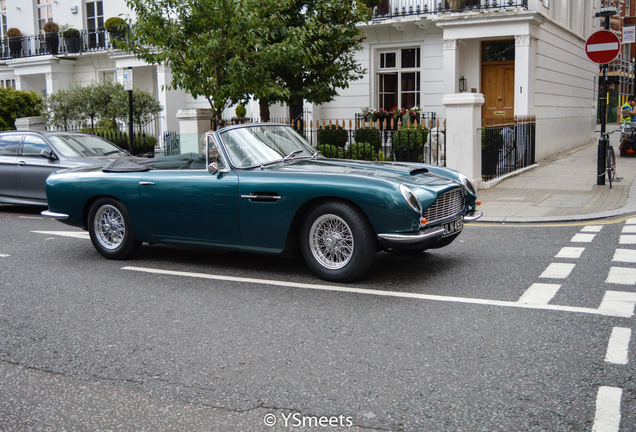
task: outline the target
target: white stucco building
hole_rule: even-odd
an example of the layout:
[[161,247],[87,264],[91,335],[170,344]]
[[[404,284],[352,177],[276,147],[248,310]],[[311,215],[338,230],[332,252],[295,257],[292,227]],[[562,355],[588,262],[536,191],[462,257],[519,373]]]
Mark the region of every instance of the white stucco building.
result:
[[[598,66],[590,61],[585,54],[585,41],[590,34],[601,29],[600,19],[593,19],[595,9],[601,8],[601,0],[581,1],[559,0],[384,0],[372,20],[358,26],[366,35],[363,50],[357,54],[359,61],[367,71],[363,79],[352,83],[332,102],[318,106],[305,105],[311,120],[350,120],[365,107],[385,108],[418,106],[442,119],[447,117],[445,97],[459,92],[460,78],[465,78],[467,93],[484,94],[481,116],[536,116],[536,159],[542,158],[590,141],[596,122]],[[76,82],[84,84],[116,78],[118,71],[133,67],[135,85],[154,94],[165,108],[160,123],[162,131],[178,129],[177,111],[185,109],[209,108],[207,101],[195,100],[181,90],[165,91],[171,79],[169,68],[147,64],[112,47],[109,35],[102,30],[103,22],[110,17],[130,14],[123,0],[0,0],[1,35],[3,42],[0,64],[0,86],[11,85],[20,90],[32,90],[44,95],[63,89]],[[57,55],[49,53],[40,36],[43,23],[51,19],[60,25],[66,25],[82,30],[83,50],[72,54],[61,47]],[[10,27],[17,27],[23,33],[24,45],[20,56],[12,56],[4,36]],[[257,101],[248,105],[248,117],[259,117]],[[272,107],[272,116],[282,115],[285,111],[283,107]]]

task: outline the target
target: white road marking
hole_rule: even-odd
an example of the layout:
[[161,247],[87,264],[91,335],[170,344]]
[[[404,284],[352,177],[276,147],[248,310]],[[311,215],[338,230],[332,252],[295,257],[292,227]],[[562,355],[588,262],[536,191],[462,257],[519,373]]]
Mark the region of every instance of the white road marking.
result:
[[621,232],[625,234],[636,234],[636,226],[634,225],[627,225],[623,227]]
[[592,232],[596,233],[600,232],[603,227],[602,225],[588,225],[581,229],[580,232]]
[[634,312],[634,308],[636,304],[636,293],[613,291],[606,291],[604,297],[598,310],[608,315],[616,316],[631,317]]
[[529,304],[544,305],[548,304],[557,292],[561,285],[555,284],[548,284],[534,283],[521,297],[518,301],[520,303]]
[[8,254],[0,254],[0,257],[4,258],[7,257],[12,256]]
[[579,234],[581,233],[574,235],[571,240],[571,242],[575,242],[588,243],[592,242],[596,234]]
[[592,429],[592,432],[618,432],[621,418],[620,412],[622,393],[622,389],[613,387],[604,387],[599,388],[596,401],[596,412]]
[[546,269],[540,276],[540,278],[551,278],[562,279],[567,277],[571,272],[575,266],[575,264],[565,263],[551,263]]
[[19,216],[19,218],[30,219],[44,219],[43,217],[27,216]]
[[610,363],[626,365],[628,362],[628,350],[632,332],[630,328],[614,327],[609,340],[605,361]]
[[555,257],[556,258],[571,258],[575,259],[580,258],[581,255],[585,248],[579,247],[563,247],[560,251]]
[[608,283],[620,284],[629,285],[636,285],[636,269],[631,268],[617,267],[611,267],[606,281]]
[[619,238],[619,244],[636,244],[636,235],[621,235]]
[[[604,299],[602,304],[603,308],[596,309],[554,305],[541,305],[525,304],[517,302],[432,295],[415,293],[386,291],[331,285],[307,284],[272,280],[213,275],[207,274],[165,270],[130,266],[120,268],[124,270],[148,273],[205,279],[277,286],[359,294],[438,301],[471,304],[529,309],[548,310],[630,318],[633,316],[636,299],[636,292],[631,300],[631,312],[628,308],[629,298],[622,298],[623,294],[629,297],[630,293],[618,292],[619,296],[610,296],[609,300]],[[612,291],[608,291],[605,296],[607,298]]]
[[626,225],[631,225],[636,224],[636,218],[631,218],[626,221]]
[[612,261],[624,262],[631,263],[636,263],[636,250],[628,249],[616,249],[614,256],[613,255]]
[[31,232],[43,234],[54,235],[69,237],[81,239],[90,239],[90,237],[88,233],[83,231],[31,231]]

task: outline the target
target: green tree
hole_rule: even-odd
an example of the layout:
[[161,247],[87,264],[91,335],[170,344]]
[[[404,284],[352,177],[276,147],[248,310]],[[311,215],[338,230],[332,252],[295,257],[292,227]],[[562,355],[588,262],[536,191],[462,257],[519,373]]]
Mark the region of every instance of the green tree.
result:
[[11,88],[0,88],[0,130],[15,130],[15,120],[18,118],[42,115],[42,111],[44,106],[42,97],[33,91],[28,92],[24,91],[15,90]]
[[272,77],[286,90],[285,97],[268,94],[256,94],[260,99],[261,117],[268,117],[268,105],[275,102],[286,102],[290,108],[290,118],[296,117],[295,106],[304,100],[317,104],[325,103],[334,99],[340,89],[347,88],[350,82],[360,79],[365,71],[355,58],[356,51],[360,50],[364,34],[355,25],[369,19],[371,11],[366,1],[354,0],[292,0],[278,3],[279,13],[289,19],[283,26],[272,30],[272,43],[280,47],[278,56],[268,65]]
[[164,64],[169,66],[172,73],[170,88],[182,88],[195,98],[205,97],[219,122],[223,110],[233,104],[246,101],[251,94],[263,94],[277,98],[285,97],[286,93],[266,69],[278,52],[269,43],[271,28],[281,28],[285,19],[275,12],[274,5],[289,0],[127,0],[127,4],[135,13],[136,21],[130,23],[131,33],[129,42],[122,45],[124,49],[151,64]]
[[62,127],[67,131],[69,124],[78,119],[76,96],[77,98],[77,92],[70,90],[61,90],[48,96],[45,103],[46,103],[45,117],[49,125],[58,127]]

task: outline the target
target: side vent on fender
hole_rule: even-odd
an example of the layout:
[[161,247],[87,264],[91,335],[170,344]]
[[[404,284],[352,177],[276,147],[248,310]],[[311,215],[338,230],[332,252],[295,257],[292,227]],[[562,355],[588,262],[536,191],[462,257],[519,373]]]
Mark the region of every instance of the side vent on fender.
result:
[[250,200],[250,202],[267,203],[273,203],[282,198],[278,193],[274,192],[253,192],[247,195],[241,195],[241,198],[245,198]]

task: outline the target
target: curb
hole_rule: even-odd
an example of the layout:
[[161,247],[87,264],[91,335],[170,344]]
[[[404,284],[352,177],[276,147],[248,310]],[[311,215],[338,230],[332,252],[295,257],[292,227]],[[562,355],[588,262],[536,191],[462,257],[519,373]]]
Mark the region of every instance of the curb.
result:
[[522,218],[524,217],[487,217],[485,215],[473,223],[525,223],[558,222],[570,222],[592,220],[626,215],[629,214],[636,214],[636,179],[635,177],[630,186],[629,194],[626,203],[623,207],[617,209],[587,214],[565,216]]

